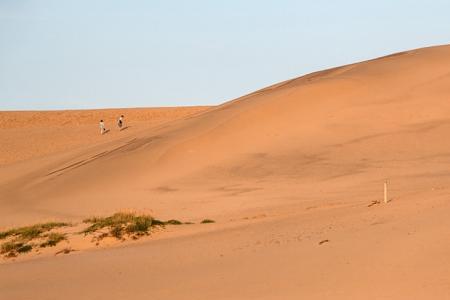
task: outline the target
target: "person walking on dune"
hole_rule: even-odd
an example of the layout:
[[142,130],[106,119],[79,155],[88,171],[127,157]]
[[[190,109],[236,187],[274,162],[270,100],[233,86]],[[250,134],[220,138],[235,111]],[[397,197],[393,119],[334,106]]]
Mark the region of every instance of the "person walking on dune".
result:
[[124,123],[124,117],[125,116],[121,115],[118,120],[118,123],[117,124],[119,128],[119,130],[122,130],[122,127]]
[[99,126],[100,128],[100,132],[102,135],[106,132],[105,125],[103,120],[100,120]]

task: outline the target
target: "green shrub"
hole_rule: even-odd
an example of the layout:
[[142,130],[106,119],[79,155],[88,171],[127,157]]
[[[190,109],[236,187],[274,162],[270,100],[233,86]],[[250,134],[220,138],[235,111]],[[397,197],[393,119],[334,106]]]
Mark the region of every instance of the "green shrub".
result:
[[151,225],[156,226],[156,224],[152,224],[154,220],[150,217],[146,216],[136,216],[130,224],[126,227],[126,231],[128,234],[132,234],[132,233],[140,235],[145,234],[149,232]]
[[166,222],[156,219],[152,219],[152,226],[161,226],[163,227],[166,223]]
[[17,252],[20,253],[24,253],[28,252],[32,250],[32,246],[28,244],[26,244],[22,246],[17,249]]
[[167,221],[166,220],[165,224],[172,225],[182,225],[183,223],[181,221],[172,219]]
[[121,239],[123,235],[123,227],[119,225],[114,225],[110,230],[111,235],[116,238],[119,239]]
[[68,223],[56,222],[47,222],[49,223],[44,223],[28,226],[7,230],[9,231],[0,232],[0,239],[4,239],[10,236],[15,236],[22,240],[28,241],[40,237],[44,233],[56,228],[67,226],[69,225]]
[[22,246],[24,244],[22,243],[18,243],[10,241],[2,244],[0,249],[0,253],[3,254],[8,252],[15,251],[17,248]]
[[39,245],[41,248],[50,247],[56,246],[58,243],[64,240],[66,240],[66,236],[64,234],[60,233],[51,233],[47,235],[47,240]]
[[211,223],[215,223],[215,221],[210,219],[205,219],[201,221],[201,224]]
[[165,222],[154,218],[148,215],[137,215],[133,213],[115,213],[114,215],[107,217],[92,217],[86,219],[82,222],[92,224],[80,233],[91,234],[103,229],[107,229],[109,233],[104,233],[97,236],[97,240],[100,240],[108,236],[114,237],[118,239],[122,239],[124,235],[132,236],[135,240],[139,236],[149,234],[152,227],[170,225],[179,225],[183,224],[181,221],[173,219],[166,221]]
[[10,242],[3,243],[0,248],[0,254],[4,254],[8,257],[13,257],[17,256],[18,253],[23,253],[28,252],[32,250],[32,246],[23,242],[9,241]]
[[85,234],[93,233],[104,228],[108,229],[108,234],[99,236],[99,240],[107,236],[111,236],[119,239],[123,238],[123,234],[133,235],[131,234],[141,235],[148,234],[152,226],[156,226],[162,224],[162,222],[154,219],[150,216],[146,215],[136,215],[133,213],[117,213],[111,216],[102,218],[103,217],[99,217],[89,218],[84,220],[85,223],[92,223],[89,227],[81,232]]

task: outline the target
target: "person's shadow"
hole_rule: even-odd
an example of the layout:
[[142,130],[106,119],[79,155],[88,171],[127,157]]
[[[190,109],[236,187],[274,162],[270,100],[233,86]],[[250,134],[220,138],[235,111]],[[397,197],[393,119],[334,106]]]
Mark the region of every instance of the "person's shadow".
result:
[[127,129],[131,126],[126,126],[122,128],[119,130],[122,131]]
[[109,131],[110,133],[110,129],[105,129],[104,134],[108,133]]

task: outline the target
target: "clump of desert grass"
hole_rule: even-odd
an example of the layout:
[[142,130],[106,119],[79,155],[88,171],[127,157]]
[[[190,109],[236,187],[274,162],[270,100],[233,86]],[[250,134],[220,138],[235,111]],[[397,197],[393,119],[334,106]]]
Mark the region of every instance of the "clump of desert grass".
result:
[[[30,252],[35,247],[47,247],[54,246],[66,238],[64,235],[59,233],[49,233],[51,230],[62,227],[68,226],[71,224],[60,222],[50,222],[46,223],[41,223],[33,225],[10,229],[9,230],[0,232],[0,239],[7,239],[8,240],[0,245],[0,253],[7,257],[15,257],[20,254]],[[34,243],[35,240],[41,240],[46,238],[46,241],[39,244]]]
[[45,236],[46,238],[47,239],[43,242],[39,244],[39,247],[43,248],[47,247],[51,247],[55,246],[60,242],[64,240],[66,240],[66,235],[62,233],[54,232],[52,232]]
[[65,227],[70,225],[68,223],[58,222],[50,222],[46,223],[41,223],[30,226],[21,227],[12,229],[6,231],[0,232],[0,239],[4,239],[10,237],[16,237],[25,240],[31,240],[41,236],[44,233],[56,228]]
[[215,221],[210,219],[205,219],[200,222],[202,224],[215,223]]
[[19,254],[28,252],[32,250],[33,246],[27,243],[15,241],[10,241],[3,243],[0,248],[0,254],[2,254],[6,256],[7,257],[15,257]]
[[163,227],[166,225],[181,225],[183,222],[173,219],[167,221],[163,221],[156,219],[149,215],[143,214],[138,214],[130,212],[119,212],[107,217],[94,217],[83,220],[82,222],[92,224],[81,232],[85,234],[96,234],[95,239],[99,241],[107,237],[112,237],[120,240],[124,240],[127,237],[134,239],[150,234],[152,229],[156,227]]
[[165,222],[166,225],[178,225],[187,224],[189,223],[184,223],[178,220],[172,219]]
[[[17,257],[20,254],[26,253],[34,250],[37,252],[44,248],[53,247],[57,245],[62,241],[66,241],[70,244],[71,235],[80,234],[88,235],[92,236],[92,241],[98,245],[100,241],[108,237],[123,241],[127,239],[138,239],[144,236],[149,235],[158,228],[164,228],[165,226],[174,225],[195,224],[191,222],[184,222],[174,219],[163,221],[157,219],[147,214],[139,214],[132,212],[119,212],[112,215],[104,217],[93,217],[83,220],[84,228],[81,232],[73,232],[61,229],[64,227],[79,225],[61,222],[55,222],[39,223],[34,225],[15,228],[4,231],[0,231],[0,240],[4,240],[0,247],[0,255],[9,258]],[[62,253],[66,254],[76,250],[69,247],[56,253],[55,255]],[[200,223],[214,223],[214,220],[206,219]]]

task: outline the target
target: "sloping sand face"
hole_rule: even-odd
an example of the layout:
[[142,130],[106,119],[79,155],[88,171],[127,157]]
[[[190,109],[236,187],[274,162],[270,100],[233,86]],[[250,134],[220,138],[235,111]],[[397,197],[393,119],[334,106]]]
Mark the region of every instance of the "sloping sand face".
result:
[[[197,107],[140,108],[58,111],[0,111],[0,138],[2,142],[0,146],[0,165],[10,164],[16,162],[83,147],[102,142],[109,141],[125,136],[175,120],[194,115],[208,109],[208,107],[197,106]],[[109,132],[103,136],[99,138],[99,122],[102,118]],[[125,126],[119,131],[117,120],[121,115],[125,115]]]
[[[0,171],[0,225],[8,226],[52,219],[77,220],[96,214],[107,214],[123,209],[149,210],[162,219],[176,218],[196,222],[206,217],[215,219],[217,223],[168,232],[166,237],[130,246],[98,251],[80,252],[60,259],[46,258],[5,265],[0,272],[0,283],[8,298],[23,298],[29,293],[47,300],[62,292],[70,298],[102,298],[212,299],[431,299],[446,299],[450,294],[450,264],[447,258],[450,245],[448,241],[449,185],[448,158],[450,143],[445,137],[450,130],[450,45],[416,50],[312,74],[275,85],[190,117],[124,134],[109,140],[2,167]],[[384,180],[388,180],[388,204],[382,204]],[[58,283],[53,291],[43,288],[50,282]],[[57,270],[74,270],[68,275]],[[24,284],[30,288],[26,291],[19,288]],[[85,287],[81,293],[76,286]]]

